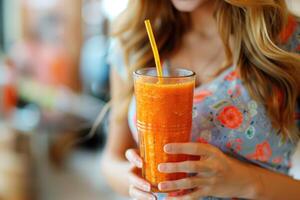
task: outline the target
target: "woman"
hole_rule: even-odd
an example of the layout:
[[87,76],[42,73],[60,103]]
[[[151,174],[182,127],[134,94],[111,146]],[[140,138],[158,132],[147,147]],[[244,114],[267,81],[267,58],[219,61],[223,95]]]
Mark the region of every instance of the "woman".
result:
[[[150,185],[139,176],[142,163],[137,151],[128,149],[137,147],[132,135],[136,136],[136,129],[134,125],[134,103],[131,99],[132,95],[132,72],[139,67],[155,66],[142,20],[148,18],[152,21],[161,55],[166,67],[179,66],[188,66],[197,73],[197,87],[195,91],[192,143],[183,144],[170,144],[165,146],[165,153],[199,155],[204,159],[179,163],[163,163],[158,166],[160,171],[165,173],[180,172],[197,173],[197,176],[177,181],[160,183],[159,188],[163,191],[193,189],[186,194],[171,195],[170,199],[198,199],[202,197],[213,196],[214,198],[277,199],[299,199],[300,195],[299,189],[300,183],[286,176],[291,163],[290,158],[298,138],[298,130],[295,119],[296,102],[299,95],[300,56],[287,51],[300,51],[297,35],[300,31],[295,18],[289,16],[284,0],[243,1],[239,0],[176,0],[166,1],[142,0],[133,2],[121,18],[121,23],[116,25],[123,63],[117,56],[120,49],[116,44],[111,61],[114,66],[111,77],[112,83],[112,105],[109,137],[102,164],[102,169],[112,187],[125,195],[129,189],[129,194],[135,199],[156,199],[150,192]],[[126,162],[123,156],[125,152],[127,158],[135,167]],[[131,100],[128,118],[126,113]],[[120,67],[124,63],[125,67]]]

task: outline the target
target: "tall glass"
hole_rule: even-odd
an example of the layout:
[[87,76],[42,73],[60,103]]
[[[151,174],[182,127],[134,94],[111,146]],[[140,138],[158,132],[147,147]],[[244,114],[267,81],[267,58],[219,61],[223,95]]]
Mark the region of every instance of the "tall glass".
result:
[[180,142],[189,142],[191,135],[193,98],[195,83],[195,73],[191,71],[183,69],[171,69],[162,77],[157,77],[156,70],[155,68],[144,68],[134,72],[134,82],[137,111],[137,126],[139,137],[139,141],[140,153],[143,160],[143,177],[151,183],[153,192],[159,192],[157,187],[159,182],[185,178],[188,174],[182,173],[165,174],[158,171],[158,166],[160,163],[173,162],[178,162],[188,160],[188,155],[169,155],[165,153],[163,149],[165,144]]

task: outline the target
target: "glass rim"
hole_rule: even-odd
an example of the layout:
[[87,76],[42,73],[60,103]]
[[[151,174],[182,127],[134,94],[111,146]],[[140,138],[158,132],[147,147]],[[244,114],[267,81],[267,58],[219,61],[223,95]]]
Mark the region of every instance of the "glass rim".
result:
[[144,70],[144,71],[151,70],[155,70],[156,72],[156,68],[154,67],[146,67],[148,68],[143,68],[135,70],[133,73],[134,75],[153,78],[171,79],[190,78],[195,77],[196,73],[193,71],[188,69],[180,68],[175,68],[171,70],[175,70],[189,72],[191,73],[187,75],[177,76],[171,76],[161,77],[157,75],[151,75],[139,73],[139,71]]

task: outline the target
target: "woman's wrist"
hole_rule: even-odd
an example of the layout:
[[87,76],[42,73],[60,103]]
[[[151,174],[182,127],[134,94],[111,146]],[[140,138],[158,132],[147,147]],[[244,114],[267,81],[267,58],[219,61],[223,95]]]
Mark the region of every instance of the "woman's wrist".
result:
[[260,200],[264,200],[264,184],[262,171],[257,167],[256,166],[247,164],[245,167],[247,168],[248,172],[249,181],[249,185],[248,190],[246,187],[246,197],[244,198],[251,199]]
[[255,166],[250,164],[240,162],[240,161],[233,159],[233,162],[237,162],[239,164],[235,165],[237,166],[235,170],[239,171],[241,173],[235,173],[239,176],[236,177],[237,181],[241,183],[240,187],[238,187],[236,193],[239,195],[235,197],[237,197],[247,199],[256,199],[254,200],[262,199],[263,193],[263,185],[261,172],[258,167]]

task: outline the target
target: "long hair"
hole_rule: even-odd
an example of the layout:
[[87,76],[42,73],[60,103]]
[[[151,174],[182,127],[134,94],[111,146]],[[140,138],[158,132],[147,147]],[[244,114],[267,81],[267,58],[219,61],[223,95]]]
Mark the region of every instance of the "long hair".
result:
[[[293,138],[297,138],[298,131],[295,124],[294,116],[297,98],[299,94],[300,78],[300,59],[299,55],[285,51],[279,47],[278,38],[286,23],[289,13],[284,0],[261,0],[257,1],[249,0],[217,0],[215,14],[221,38],[223,42],[227,59],[227,66],[235,64],[247,89],[252,97],[264,105],[271,120],[274,127],[278,129],[280,134]],[[189,15],[185,13],[181,13],[174,8],[171,1],[151,0],[132,0],[128,9],[122,14],[114,25],[113,34],[119,38],[124,52],[125,62],[128,68],[129,77],[133,71],[141,67],[154,66],[153,55],[148,40],[143,21],[149,18],[154,26],[154,30],[162,60],[180,48],[183,36],[190,28],[189,19]],[[132,87],[132,79],[129,78],[128,86]]]
[[[284,0],[265,0],[253,1],[227,0],[218,2],[217,11],[217,18],[220,34],[224,44],[227,57],[228,60],[232,60],[236,65],[243,81],[251,96],[265,106],[274,127],[280,130],[280,133],[294,139],[298,138],[298,129],[296,128],[294,116],[300,86],[300,56],[294,53],[287,52],[279,47],[279,37],[286,24],[289,13]],[[233,47],[231,49],[229,44],[232,38]]]
[[144,19],[150,19],[152,25],[161,58],[163,59],[176,51],[180,46],[183,36],[190,26],[189,22],[190,22],[188,14],[177,11],[169,0],[165,1],[157,0],[130,0],[129,5],[126,11],[122,13],[113,25],[112,31],[112,35],[118,37],[122,45],[124,52],[125,62],[128,67],[127,71],[130,77],[133,71],[141,67],[147,67],[155,65],[153,56],[144,23]]

